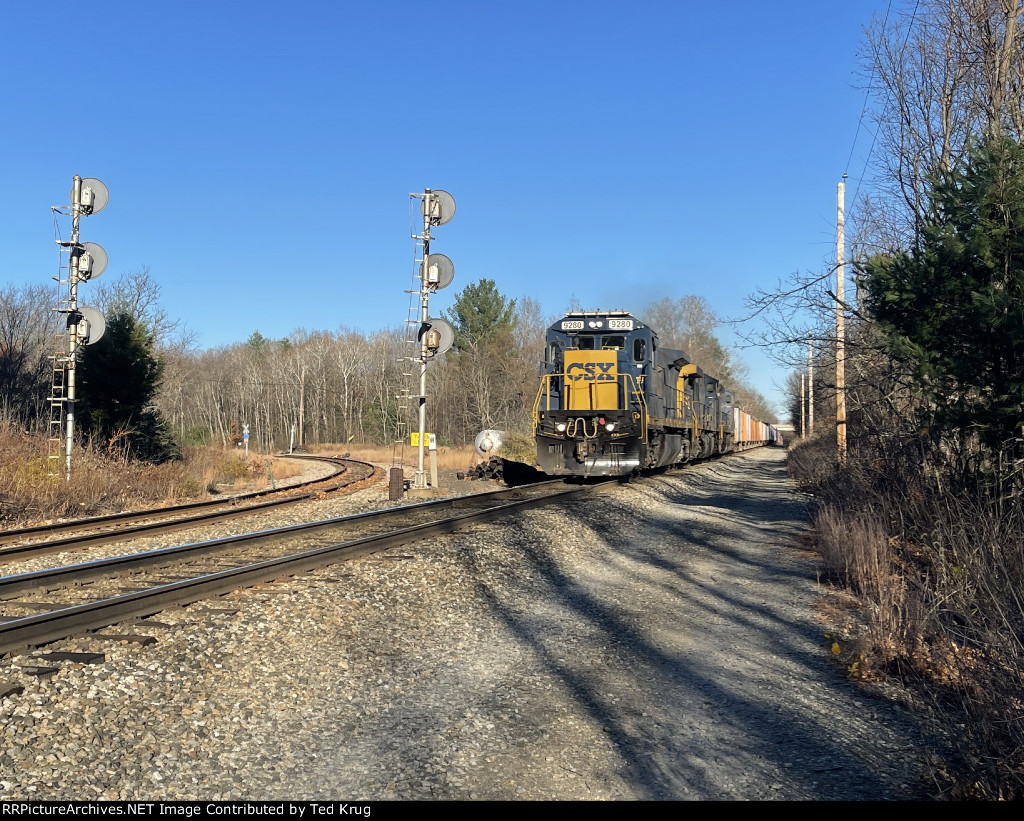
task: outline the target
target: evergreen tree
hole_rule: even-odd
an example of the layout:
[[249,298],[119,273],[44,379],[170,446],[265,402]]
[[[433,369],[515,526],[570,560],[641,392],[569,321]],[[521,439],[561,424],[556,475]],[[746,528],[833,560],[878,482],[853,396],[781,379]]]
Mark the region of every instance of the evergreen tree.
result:
[[498,427],[506,430],[514,426],[520,404],[516,379],[510,375],[520,373],[516,365],[518,349],[514,332],[516,324],[516,301],[507,298],[499,292],[493,280],[481,279],[476,283],[468,285],[456,296],[454,305],[447,313],[455,334],[454,347],[446,362],[454,395],[460,397],[456,411],[458,428],[466,441],[471,440],[481,429]]
[[452,324],[455,335],[454,347],[459,351],[473,348],[485,340],[498,336],[513,327],[515,316],[515,300],[509,300],[499,292],[493,280],[481,279],[477,283],[468,285],[456,296],[454,306],[446,313]]
[[967,163],[936,178],[919,246],[911,252],[870,258],[864,267],[861,286],[867,309],[878,322],[892,353],[910,365],[919,386],[923,388],[935,408],[937,431],[975,431],[983,444],[996,451],[1017,437],[1018,453],[1024,410],[1024,148],[1009,138],[994,138],[972,153]]
[[167,425],[152,404],[161,383],[164,367],[162,359],[155,354],[153,335],[125,309],[119,307],[107,320],[105,335],[95,344],[84,348],[80,357],[77,379],[79,387],[76,414],[83,431],[112,450],[151,461],[163,461],[178,456],[178,451]]
[[266,355],[270,340],[263,336],[257,328],[249,337],[246,342],[247,347],[253,357],[257,359],[263,359]]

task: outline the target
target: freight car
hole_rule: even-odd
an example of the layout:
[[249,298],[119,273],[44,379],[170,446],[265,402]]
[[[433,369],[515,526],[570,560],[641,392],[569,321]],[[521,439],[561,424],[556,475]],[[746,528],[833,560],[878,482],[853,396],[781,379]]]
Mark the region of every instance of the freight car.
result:
[[686,462],[779,441],[778,430],[734,406],[732,394],[692,362],[683,351],[660,347],[656,332],[627,311],[570,312],[547,330],[544,367],[533,411],[538,466],[548,475],[615,476]]

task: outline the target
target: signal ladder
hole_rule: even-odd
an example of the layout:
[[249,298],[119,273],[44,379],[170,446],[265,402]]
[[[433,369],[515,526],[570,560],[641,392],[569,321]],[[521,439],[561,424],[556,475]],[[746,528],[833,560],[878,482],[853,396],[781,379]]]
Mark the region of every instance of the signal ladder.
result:
[[[69,334],[65,331],[55,334],[54,343],[54,353],[48,357],[52,364],[51,387],[48,399],[49,413],[47,430],[48,442],[48,476],[58,476],[65,473],[63,461],[65,438],[65,409],[68,366],[70,362],[69,349]],[[57,284],[57,305],[52,310],[62,318],[69,316],[71,311],[70,288],[70,280],[62,278],[63,272],[70,269],[64,262],[64,249],[61,245],[59,253],[58,275],[53,277]],[[61,296],[65,285],[69,290],[68,296]]]
[[52,363],[52,371],[51,390],[48,399],[49,404],[48,437],[48,476],[59,476],[63,471],[62,460],[64,440],[64,412],[67,366],[67,357],[60,354],[54,354],[49,357]]
[[[405,290],[409,297],[405,337],[402,343],[403,355],[398,361],[409,367],[408,371],[403,370],[402,375],[407,383],[397,397],[398,418],[396,432],[397,441],[405,445],[412,427],[410,420],[415,409],[414,403],[420,399],[418,388],[419,372],[410,366],[419,364],[419,330],[421,323],[420,286]],[[421,283],[419,271],[423,260],[423,239],[416,238],[414,249],[413,284]]]

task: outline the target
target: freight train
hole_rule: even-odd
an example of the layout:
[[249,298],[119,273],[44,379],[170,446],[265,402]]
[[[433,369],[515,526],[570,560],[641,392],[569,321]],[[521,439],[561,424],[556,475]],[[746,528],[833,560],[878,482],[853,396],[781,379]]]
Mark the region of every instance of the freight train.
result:
[[538,466],[548,475],[601,476],[625,475],[781,441],[778,430],[734,406],[732,394],[692,362],[683,351],[659,346],[656,332],[627,311],[600,311],[596,312],[570,312],[547,330],[543,372],[533,411]]

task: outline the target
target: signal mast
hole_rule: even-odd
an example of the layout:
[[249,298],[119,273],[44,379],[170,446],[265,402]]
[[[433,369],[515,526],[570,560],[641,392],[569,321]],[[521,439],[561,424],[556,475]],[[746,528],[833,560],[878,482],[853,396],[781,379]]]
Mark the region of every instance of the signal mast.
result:
[[431,318],[429,314],[429,295],[449,285],[454,278],[454,264],[445,254],[430,254],[431,228],[443,225],[450,221],[454,215],[456,206],[453,198],[447,191],[427,189],[421,194],[415,192],[409,196],[421,200],[421,213],[423,220],[423,234],[413,235],[413,239],[422,244],[423,249],[419,269],[420,288],[419,293],[420,303],[417,354],[412,360],[419,362],[419,391],[417,396],[418,422],[418,460],[413,482],[413,489],[422,491],[428,487],[427,476],[424,467],[424,449],[426,437],[426,373],[428,363],[452,346],[455,332],[447,322],[439,318]]
[[[78,352],[81,346],[95,344],[105,332],[105,321],[101,311],[91,307],[78,305],[78,285],[101,275],[107,266],[107,254],[97,243],[79,241],[79,218],[101,212],[109,200],[108,190],[101,180],[74,175],[70,206],[52,206],[51,211],[73,217],[70,241],[56,240],[60,250],[68,253],[68,278],[54,277],[58,284],[58,302],[54,312],[66,315],[66,341],[51,358],[54,364],[50,398],[49,442],[50,474],[56,476],[62,440],[64,444],[64,468],[66,479],[70,478],[75,425],[76,367]],[[67,298],[61,295],[61,286],[67,284]]]

